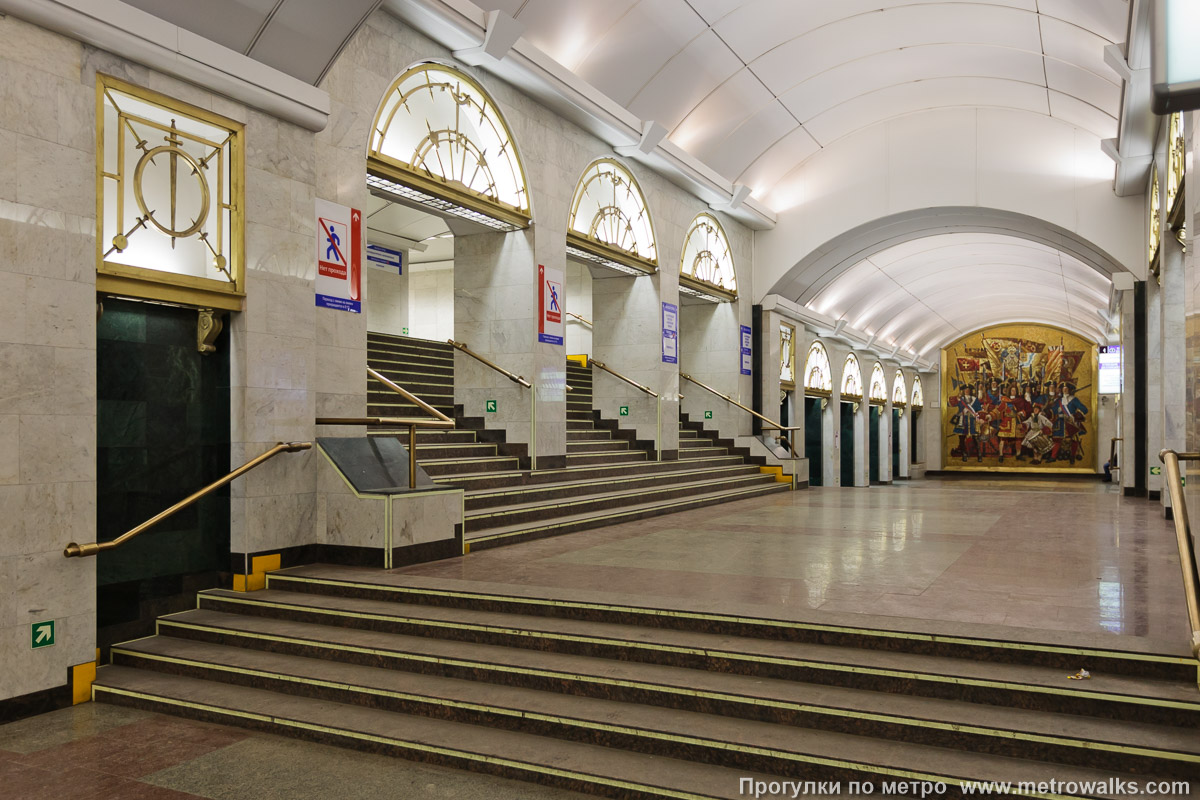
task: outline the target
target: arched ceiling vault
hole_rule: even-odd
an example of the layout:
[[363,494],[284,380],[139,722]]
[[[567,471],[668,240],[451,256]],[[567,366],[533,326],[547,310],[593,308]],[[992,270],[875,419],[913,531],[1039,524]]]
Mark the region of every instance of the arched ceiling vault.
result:
[[849,134],[891,118],[945,107],[1001,107],[1044,114],[1103,138],[1115,136],[1121,101],[1120,79],[1104,62],[1104,46],[1124,40],[1129,11],[1125,0],[701,0],[490,0],[480,6],[505,11],[523,25],[526,39],[639,117],[664,124],[671,140],[732,181],[750,186],[756,197],[767,197],[775,182],[823,148]]
[[1106,341],[1112,283],[1105,274],[1068,253],[1045,244],[1007,234],[966,232],[934,234],[892,245],[843,268],[806,302],[809,309],[864,333],[883,346],[898,346],[904,354],[929,359],[943,343],[980,328],[1009,320],[1035,320],[1072,330],[1098,342]]

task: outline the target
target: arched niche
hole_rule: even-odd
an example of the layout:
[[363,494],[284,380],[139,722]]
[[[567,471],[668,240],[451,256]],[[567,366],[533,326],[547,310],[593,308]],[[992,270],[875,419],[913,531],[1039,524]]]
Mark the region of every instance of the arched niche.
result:
[[593,162],[587,167],[576,188],[569,215],[567,236],[568,254],[580,260],[632,275],[656,273],[658,266],[657,247],[653,224],[642,190],[633,175],[617,160],[605,158]]

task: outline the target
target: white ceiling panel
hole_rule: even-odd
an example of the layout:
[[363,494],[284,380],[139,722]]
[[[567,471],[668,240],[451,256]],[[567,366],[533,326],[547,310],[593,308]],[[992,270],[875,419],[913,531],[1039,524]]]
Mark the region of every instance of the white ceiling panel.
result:
[[1090,132],[1101,139],[1116,137],[1118,120],[1089,104],[1083,102],[1074,97],[1050,90],[1049,97],[1052,116]]
[[738,175],[742,173],[758,154],[763,152],[797,127],[796,119],[778,102],[772,102],[737,128],[724,140],[699,157],[723,175]]
[[755,71],[772,90],[778,93],[794,87],[803,76],[815,74],[837,65],[869,55],[899,48],[935,44],[960,43],[1006,47],[1035,52],[1042,52],[1036,15],[1005,7],[948,3],[928,3],[861,15],[837,22],[778,46],[751,62]]
[[782,95],[782,102],[800,119],[809,119],[850,98],[878,90],[894,84],[939,78],[961,76],[1000,78],[1035,84],[1044,84],[1043,60],[1040,54],[1001,47],[957,44],[920,46],[883,52],[845,63],[815,75]]
[[710,31],[705,31],[674,57],[642,87],[628,106],[629,110],[642,119],[657,121],[669,130],[674,130],[703,100],[745,65]]
[[711,25],[727,15],[736,11],[746,4],[745,0],[690,0],[690,4],[695,11],[702,16],[707,24]]
[[780,179],[798,165],[820,150],[819,146],[804,127],[796,127],[758,156],[754,162],[735,178],[735,182],[750,186],[755,198],[762,199]]
[[1089,30],[1106,39],[1106,43],[1123,42],[1126,37],[1129,8],[1129,0],[1039,0],[1039,9],[1044,17],[1060,19],[1084,29]]
[[594,86],[622,105],[628,106],[641,89],[658,73],[671,58],[683,50],[707,28],[703,21],[690,10],[685,0],[655,0],[651,2],[640,2],[614,23],[603,47],[594,48],[578,66],[576,72]]
[[1050,59],[1065,62],[1086,70],[1115,85],[1119,84],[1119,77],[1104,61],[1103,50],[1110,42],[1097,34],[1058,19],[1042,17],[1042,38],[1045,55]]
[[[751,0],[721,19],[715,29],[743,59],[753,61],[772,49],[810,32],[824,32],[842,22],[851,25],[869,23],[872,17],[909,6],[1006,6],[1032,11],[1035,0],[959,0],[954,3],[931,3],[927,0],[786,0]],[[960,36],[945,41],[962,41]]]
[[597,47],[618,44],[607,38],[613,26],[636,4],[638,0],[607,0],[601,3],[590,0],[527,0],[515,17],[525,25],[524,37],[558,62],[573,71],[588,58]]
[[249,52],[249,56],[311,83],[317,82],[345,41],[378,3],[373,0],[340,0],[335,5],[323,0],[284,0]]
[[742,69],[726,81],[701,102],[671,134],[672,141],[693,153],[701,152],[714,146],[724,139],[741,123],[775,101],[774,97],[748,69]]
[[893,86],[850,99],[811,119],[801,120],[815,139],[824,146],[855,131],[893,117],[929,109],[960,106],[998,107],[1046,113],[1048,109],[1045,88],[1012,81],[982,78],[942,78]]
[[1072,96],[1083,102],[1087,103],[1115,118],[1119,114],[1121,93],[1120,87],[1097,76],[1093,73],[1068,63],[1047,59],[1046,66],[1048,85],[1050,89]]
[[240,53],[245,53],[279,0],[212,0],[202,3],[172,2],[168,0],[124,0],[131,5]]
[[962,334],[1003,319],[1037,319],[1058,324],[1098,337],[1104,334],[1101,312],[1107,310],[1111,288],[1108,278],[1072,257],[1047,246],[997,234],[957,233],[935,235],[903,243],[882,251],[850,267],[809,302],[810,307],[893,344],[928,351],[933,337],[943,337],[947,325]]

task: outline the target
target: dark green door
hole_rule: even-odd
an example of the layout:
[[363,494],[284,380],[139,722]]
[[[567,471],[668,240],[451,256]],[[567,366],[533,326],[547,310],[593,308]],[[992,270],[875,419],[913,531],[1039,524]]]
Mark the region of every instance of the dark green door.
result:
[[853,404],[844,402],[840,404],[840,466],[841,486],[849,487],[854,485],[854,413]]
[[877,406],[871,406],[869,410],[869,434],[867,447],[868,451],[869,475],[869,481],[873,484],[880,482],[879,444],[881,408]]
[[899,409],[892,409],[892,429],[892,476],[894,480],[900,477],[900,458],[901,452],[899,435],[901,422],[901,414]]
[[822,458],[823,452],[822,427],[822,411],[820,399],[805,398],[805,456],[809,461],[810,474],[809,479],[809,485],[815,487],[823,485],[822,476]]
[[[109,541],[230,471],[230,380],[228,334],[216,339],[217,352],[201,356],[196,345],[197,311],[108,298],[97,327],[97,540]],[[230,506],[228,486],[118,548],[98,555],[97,572],[98,645],[106,650],[113,643],[152,633],[156,616],[195,607],[195,591],[227,584],[230,567]]]

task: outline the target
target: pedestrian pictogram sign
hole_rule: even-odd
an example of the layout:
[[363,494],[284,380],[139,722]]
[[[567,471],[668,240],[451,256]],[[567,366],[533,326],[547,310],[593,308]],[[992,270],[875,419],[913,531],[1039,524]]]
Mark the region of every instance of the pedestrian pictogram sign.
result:
[[31,623],[31,644],[32,650],[55,645],[55,620]]

